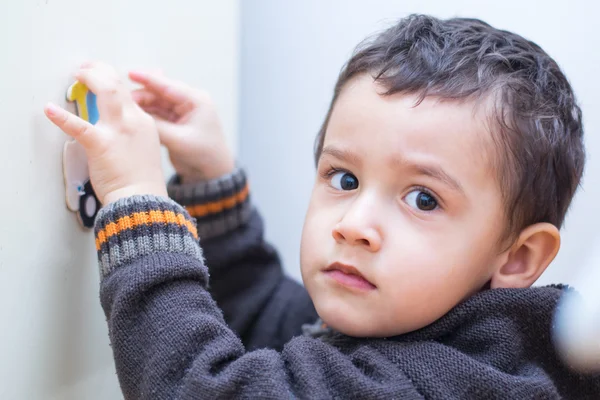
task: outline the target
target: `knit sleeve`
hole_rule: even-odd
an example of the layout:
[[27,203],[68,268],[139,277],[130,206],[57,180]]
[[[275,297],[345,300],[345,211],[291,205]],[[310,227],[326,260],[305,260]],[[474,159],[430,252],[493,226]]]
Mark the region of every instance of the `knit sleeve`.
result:
[[135,196],[112,203],[100,211],[96,225],[96,237],[101,279],[101,303],[107,318],[110,339],[121,388],[126,399],[228,399],[345,398],[356,395],[366,398],[417,398],[416,392],[406,377],[372,372],[378,366],[365,364],[363,354],[353,361],[335,347],[319,340],[306,337],[296,337],[280,352],[270,349],[247,351],[242,342],[226,324],[221,312],[207,290],[208,271],[204,264],[202,251],[198,244],[196,225],[185,209],[169,199],[150,196]]
[[196,218],[199,237],[203,239],[208,239],[226,234],[234,230],[248,221],[250,214],[249,187],[245,171],[237,167],[233,172],[215,179],[192,183],[181,183],[179,175],[173,175],[168,184],[169,197],[186,208],[191,217]]
[[294,336],[300,334],[303,324],[314,322],[318,317],[311,300],[303,285],[285,275],[278,254],[273,247],[264,241],[263,221],[258,211],[252,206],[248,181],[244,169],[238,168],[232,173],[213,180],[184,185],[180,184],[177,177],[172,178],[168,186],[170,197],[180,204],[184,205],[189,214],[197,218],[197,228],[205,262],[211,277],[210,293],[223,313],[226,322],[242,340],[247,348],[272,348],[279,349]]

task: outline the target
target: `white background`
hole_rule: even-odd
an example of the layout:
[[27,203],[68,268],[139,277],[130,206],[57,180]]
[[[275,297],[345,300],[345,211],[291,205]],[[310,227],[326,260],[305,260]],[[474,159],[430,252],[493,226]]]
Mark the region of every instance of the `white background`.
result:
[[370,34],[411,13],[425,13],[444,18],[458,16],[480,18],[497,27],[514,31],[538,43],[559,63],[570,80],[583,108],[588,160],[583,189],[576,198],[563,230],[563,245],[558,257],[537,283],[573,282],[574,274],[594,244],[598,220],[596,200],[600,194],[600,136],[600,102],[599,97],[600,33],[597,28],[599,6],[595,2],[581,0],[544,2],[516,0],[493,1],[469,0],[422,0],[404,1],[382,0],[307,0],[296,2],[272,0],[257,0],[242,2],[242,45],[240,131],[240,152],[242,161],[249,169],[254,198],[267,222],[267,238],[279,249],[288,272],[299,280],[299,246],[304,215],[308,203],[314,175],[313,152],[314,139],[325,116],[338,73],[357,43]]
[[0,176],[3,184],[0,204],[0,398],[9,400],[64,399],[121,399],[108,340],[106,323],[98,298],[98,276],[93,233],[79,228],[75,215],[66,210],[61,161],[62,148],[67,137],[47,121],[43,114],[43,106],[48,100],[63,105],[66,91],[79,64],[86,59],[103,59],[115,65],[124,75],[131,67],[162,67],[167,74],[206,88],[211,91],[220,110],[233,147],[237,128],[239,8],[237,1],[137,0],[0,0]]

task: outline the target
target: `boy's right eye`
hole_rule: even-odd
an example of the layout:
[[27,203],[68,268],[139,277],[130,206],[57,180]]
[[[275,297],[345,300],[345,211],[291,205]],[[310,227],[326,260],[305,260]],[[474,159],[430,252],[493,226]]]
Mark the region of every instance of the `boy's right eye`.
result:
[[332,175],[330,180],[331,184],[335,189],[339,190],[343,190],[345,191],[357,189],[359,184],[358,179],[352,174],[348,172],[343,171],[339,171]]

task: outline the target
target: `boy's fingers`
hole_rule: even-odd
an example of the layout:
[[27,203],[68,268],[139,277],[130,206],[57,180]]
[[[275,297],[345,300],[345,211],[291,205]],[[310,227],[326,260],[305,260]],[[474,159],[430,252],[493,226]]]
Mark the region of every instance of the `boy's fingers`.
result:
[[103,109],[110,113],[115,112],[120,112],[124,103],[133,102],[123,83],[119,78],[117,72],[111,67],[102,63],[91,63],[90,65],[79,70],[76,75],[77,79],[88,87],[91,91],[97,95],[100,112],[102,113]]
[[170,122],[161,118],[156,118],[155,121],[157,129],[159,133],[160,142],[169,149],[172,144],[176,143],[176,127]]
[[147,89],[170,101],[178,104],[191,102],[196,104],[201,102],[201,98],[195,90],[182,83],[165,77],[161,75],[138,71],[131,71],[129,74],[130,79],[135,82],[141,84]]
[[137,89],[131,92],[133,100],[142,108],[152,107],[163,108],[166,110],[172,109],[173,104],[167,100],[158,96],[154,93],[148,90],[144,89]]
[[147,106],[151,105],[155,102],[156,96],[151,92],[144,89],[136,89],[131,92],[132,97],[136,103],[141,106]]
[[155,107],[151,106],[149,107],[144,107],[143,110],[154,117],[157,117],[167,121],[173,122],[177,121],[178,117],[175,113],[171,112],[160,107]]
[[46,105],[44,110],[46,115],[53,123],[67,134],[79,142],[86,150],[93,145],[95,138],[95,129],[93,125],[58,106],[51,103]]
[[93,92],[97,94],[106,93],[113,93],[124,87],[116,71],[110,66],[106,64],[98,62],[86,64],[76,74],[76,78],[83,83]]

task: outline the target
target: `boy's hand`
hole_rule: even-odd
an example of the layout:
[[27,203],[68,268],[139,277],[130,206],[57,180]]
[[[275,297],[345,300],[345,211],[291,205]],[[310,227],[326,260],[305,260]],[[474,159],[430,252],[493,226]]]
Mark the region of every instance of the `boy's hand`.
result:
[[221,125],[213,104],[208,94],[202,91],[194,89],[181,82],[175,81],[155,73],[132,71],[129,75],[130,79],[144,86],[133,92],[133,98],[145,111],[155,117],[161,142],[168,148],[172,164],[184,184],[217,178],[233,171],[235,166],[234,158],[228,147]]
[[152,117],[146,113],[133,101],[130,92],[120,80],[116,71],[106,64],[95,62],[84,64],[74,77],[87,86],[97,97],[97,104],[100,118],[96,125],[92,125],[75,115],[53,104],[48,104],[45,108],[45,113],[50,120],[67,134],[79,142],[84,148],[87,155],[91,181],[100,202],[105,205],[124,197],[141,194],[149,194],[168,197],[161,166],[160,144],[156,126]]

